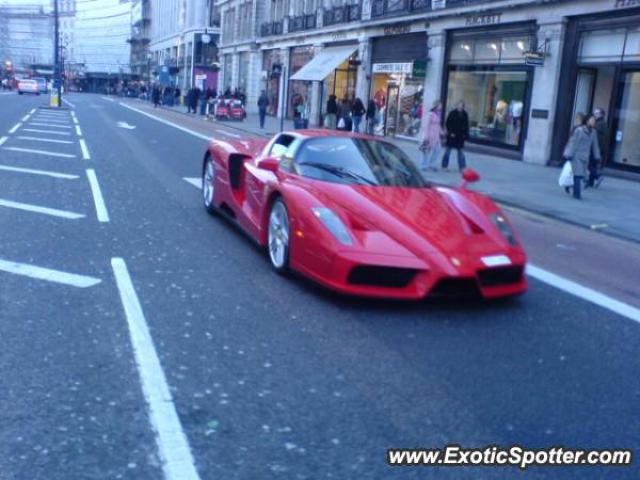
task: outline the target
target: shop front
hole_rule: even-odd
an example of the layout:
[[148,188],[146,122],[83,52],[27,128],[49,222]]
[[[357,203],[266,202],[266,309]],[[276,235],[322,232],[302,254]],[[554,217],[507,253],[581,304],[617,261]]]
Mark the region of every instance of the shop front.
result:
[[358,68],[358,48],[356,44],[346,47],[354,50],[352,54],[335,68],[334,70],[330,72],[322,83],[322,89],[320,103],[320,107],[321,117],[324,118],[326,111],[326,105],[328,98],[334,94],[338,102],[342,102],[346,99],[353,104],[355,97]]
[[525,53],[536,49],[535,24],[527,23],[496,28],[459,30],[450,32],[447,41],[447,68],[443,85],[443,96],[447,112],[454,108],[459,101],[464,101],[469,118],[470,128],[469,141],[503,148],[521,151],[526,133],[527,123],[533,80],[533,67],[526,65]]
[[569,93],[559,97],[556,137],[554,141],[554,150],[559,156],[569,134],[572,123],[577,113],[588,114],[599,108],[604,111],[607,128],[605,141],[601,148],[605,166],[623,170],[640,172],[640,8],[619,13],[571,19],[567,27],[565,54],[569,60],[563,67],[560,89]]
[[290,79],[287,98],[288,100],[287,118],[297,118],[303,116],[308,112],[311,93],[311,82],[306,80],[296,80],[294,75],[298,72],[314,58],[314,46],[300,46],[291,48],[290,53],[290,58],[289,73]]
[[281,65],[280,49],[272,49],[263,51],[263,88],[269,100],[269,105],[267,109],[267,114],[271,116],[276,116],[278,112],[280,102],[279,91],[280,87],[281,71],[282,63]]
[[423,97],[425,78],[427,54],[427,37],[425,32],[382,37],[373,39],[370,98],[374,100],[376,108],[374,131],[375,135],[387,135],[413,139],[419,135],[421,124],[423,108]]

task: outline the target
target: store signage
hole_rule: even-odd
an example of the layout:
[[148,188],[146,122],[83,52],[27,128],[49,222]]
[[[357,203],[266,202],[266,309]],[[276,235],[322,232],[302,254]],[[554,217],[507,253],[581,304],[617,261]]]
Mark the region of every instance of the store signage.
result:
[[413,62],[409,62],[407,63],[378,63],[373,65],[372,70],[373,73],[400,74],[411,74],[413,70]]
[[432,0],[432,8],[433,10],[442,9],[446,8],[446,0]]
[[637,6],[640,7],[640,0],[615,0],[614,7],[615,8],[624,8]]
[[406,34],[411,32],[411,28],[410,24],[406,23],[407,24],[400,24],[385,26],[384,29],[384,36],[391,35],[397,35]]
[[466,26],[479,26],[496,24],[501,23],[501,19],[502,13],[498,13],[496,14],[470,15],[466,17]]
[[278,63],[274,64],[273,63],[272,68],[271,77],[274,78],[280,77],[282,73],[282,64],[276,64]]
[[548,119],[549,115],[549,110],[539,109],[532,109],[531,116],[532,118],[541,119]]
[[545,58],[545,53],[536,51],[524,52],[525,60],[525,64],[529,66],[544,66]]
[[413,62],[412,77],[417,78],[424,78],[426,75],[426,68],[427,62],[423,60],[417,60]]

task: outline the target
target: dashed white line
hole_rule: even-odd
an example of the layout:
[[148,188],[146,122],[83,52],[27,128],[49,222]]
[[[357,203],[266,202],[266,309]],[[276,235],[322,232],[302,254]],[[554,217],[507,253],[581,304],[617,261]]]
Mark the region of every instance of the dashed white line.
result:
[[110,97],[101,96],[101,98],[105,100],[110,102],[114,102],[114,99],[108,98]]
[[62,102],[65,103],[71,107],[71,108],[75,108],[75,105],[71,102],[64,98],[62,98]]
[[75,142],[71,141],[65,140],[52,139],[35,137],[27,136],[18,136],[15,138],[22,140],[27,140],[31,141],[44,142],[60,144],[71,144]]
[[118,103],[123,107],[141,114],[155,120],[159,122],[177,129],[201,139],[209,141],[213,138],[210,136],[204,135],[171,122],[160,118],[138,109],[125,104],[121,102]]
[[88,160],[92,159],[91,158],[88,148],[84,139],[80,139],[79,141],[80,145],[82,151],[83,159]]
[[32,122],[28,125],[42,126],[46,126],[50,127],[67,129],[71,129],[72,127],[68,125],[58,123],[54,123],[48,122],[46,123]]
[[195,187],[199,189],[203,188],[202,187],[202,179],[198,177],[184,177],[183,180],[184,180]]
[[24,122],[25,122],[29,119],[31,115],[29,114],[28,114],[24,116],[21,121]]
[[620,315],[636,322],[640,323],[640,309],[617,300],[590,288],[584,286],[534,265],[528,264],[526,271],[527,275],[554,287]]
[[22,124],[19,122],[13,127],[9,130],[9,133],[13,134],[14,133],[19,129]]
[[63,132],[47,130],[38,129],[24,128],[21,130],[25,131],[41,133],[44,133],[56,135],[63,135],[68,136],[72,134],[68,132]]
[[74,124],[74,125],[78,125],[79,123],[76,117],[74,116],[73,115],[72,120]]
[[199,480],[200,478],[195,466],[193,457],[174,404],[173,399],[141,306],[125,262],[120,258],[113,258],[111,262],[120,296],[127,320],[131,341],[145,399],[149,409],[149,419],[154,431],[164,474],[165,480]]
[[82,132],[79,125],[75,125],[75,128],[77,136],[82,136]]
[[0,170],[13,172],[30,174],[46,176],[63,179],[77,179],[80,177],[78,175],[74,175],[55,172],[39,170],[8,166],[0,165]]
[[71,154],[67,154],[42,150],[32,149],[17,147],[3,147],[3,149],[8,150],[35,154],[49,156],[64,158],[76,158],[76,155]]
[[109,216],[105,204],[98,181],[97,177],[93,169],[87,169],[86,173],[89,181],[93,197],[97,215],[98,222],[109,222]]
[[33,108],[29,113],[31,114],[35,113],[36,109],[37,108]]
[[68,285],[79,288],[86,288],[101,283],[100,279],[88,276],[80,275],[36,266],[28,264],[13,262],[0,259],[0,271],[19,275],[41,280]]
[[84,218],[86,215],[72,212],[44,207],[1,199],[0,200],[0,206],[26,211],[48,215],[63,218],[75,220],[75,219]]
[[8,139],[8,137],[6,136],[2,136],[4,137],[0,137],[0,146],[4,144]]

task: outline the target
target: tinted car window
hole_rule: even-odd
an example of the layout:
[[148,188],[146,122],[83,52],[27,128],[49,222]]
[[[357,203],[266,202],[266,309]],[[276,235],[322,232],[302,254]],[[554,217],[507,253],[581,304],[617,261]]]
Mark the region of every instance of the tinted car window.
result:
[[340,183],[419,188],[428,186],[412,162],[401,149],[392,144],[381,141],[347,137],[327,137],[321,138],[309,139],[302,144],[295,159],[295,169],[299,175],[306,177],[324,181]]

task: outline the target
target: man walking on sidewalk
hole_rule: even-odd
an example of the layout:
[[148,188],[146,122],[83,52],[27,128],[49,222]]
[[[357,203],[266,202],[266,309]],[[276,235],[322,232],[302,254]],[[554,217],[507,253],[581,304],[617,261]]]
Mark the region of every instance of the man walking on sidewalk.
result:
[[593,127],[595,131],[601,159],[597,160],[592,154],[590,158],[588,167],[589,175],[585,188],[592,187],[599,187],[602,182],[603,178],[601,174],[602,165],[606,162],[608,150],[608,132],[607,123],[605,117],[605,111],[600,108],[596,108],[594,111],[595,122]]
[[448,169],[450,153],[452,149],[457,149],[457,158],[459,170],[462,171],[466,166],[466,161],[463,150],[465,142],[469,134],[469,121],[467,112],[465,110],[465,105],[464,101],[460,100],[457,105],[456,109],[452,110],[448,115],[446,121],[447,147],[442,162],[443,171]]
[[262,130],[264,127],[267,109],[269,105],[269,100],[265,90],[262,91],[257,103],[259,111],[259,115],[260,127]]

